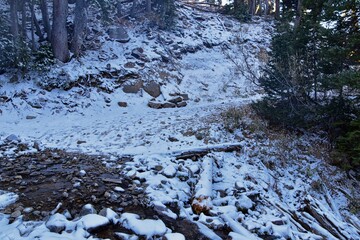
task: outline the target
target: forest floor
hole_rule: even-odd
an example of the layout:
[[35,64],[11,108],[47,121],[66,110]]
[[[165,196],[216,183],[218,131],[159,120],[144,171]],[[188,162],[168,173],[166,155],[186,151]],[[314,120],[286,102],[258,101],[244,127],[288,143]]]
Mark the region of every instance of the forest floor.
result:
[[18,83],[10,74],[0,75],[0,239],[225,239],[360,239],[359,205],[360,199],[360,184],[353,175],[329,164],[331,158],[328,154],[329,144],[322,136],[303,132],[293,133],[271,128],[253,112],[249,104],[262,97],[262,92],[252,80],[268,59],[269,46],[273,29],[271,20],[259,18],[248,24],[240,24],[235,20],[216,13],[202,12],[183,5],[177,8],[178,17],[173,31],[153,31],[128,21],[125,25],[130,37],[129,43],[121,43],[104,35],[98,35],[99,48],[87,51],[81,59],[58,65],[48,73],[32,75]]

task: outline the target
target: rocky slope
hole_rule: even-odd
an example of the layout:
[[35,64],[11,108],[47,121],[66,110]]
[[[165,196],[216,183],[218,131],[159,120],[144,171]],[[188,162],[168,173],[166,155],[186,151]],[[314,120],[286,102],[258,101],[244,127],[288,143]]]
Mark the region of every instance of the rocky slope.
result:
[[[360,239],[359,206],[359,182],[340,170],[327,164],[327,142],[319,136],[303,133],[288,133],[269,129],[266,123],[257,117],[246,104],[261,97],[261,92],[253,81],[268,58],[267,52],[273,28],[271,22],[264,19],[254,19],[253,23],[243,24],[223,15],[195,10],[185,5],[178,5],[176,26],[170,31],[155,30],[131,21],[99,31],[93,40],[95,50],[89,50],[81,59],[58,65],[45,74],[30,74],[29,79],[14,83],[17,76],[0,75],[0,144],[1,167],[0,174],[0,239],[205,239]],[[98,24],[91,27],[98,30]]]

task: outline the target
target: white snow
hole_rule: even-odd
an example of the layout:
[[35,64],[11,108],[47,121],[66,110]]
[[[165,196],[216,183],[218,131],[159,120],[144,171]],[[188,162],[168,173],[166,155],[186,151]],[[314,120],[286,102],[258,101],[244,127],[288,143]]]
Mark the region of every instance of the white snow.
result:
[[[213,230],[228,224],[233,231],[228,236],[234,239],[258,239],[257,234],[267,234],[281,238],[310,239],[335,238],[307,213],[297,213],[306,198],[317,205],[320,212],[343,230],[344,235],[353,239],[360,239],[358,218],[349,211],[348,206],[350,194],[359,192],[339,169],[331,167],[314,151],[323,139],[312,135],[297,136],[273,135],[259,120],[250,118],[251,113],[245,111],[242,117],[242,126],[232,134],[224,130],[222,112],[231,107],[243,107],[262,96],[246,74],[241,74],[246,59],[256,75],[264,64],[257,56],[261,49],[268,50],[273,24],[260,20],[254,23],[242,24],[218,14],[197,12],[188,8],[180,8],[177,13],[184,19],[174,32],[160,32],[159,36],[190,47],[202,47],[197,52],[182,55],[180,59],[172,58],[172,70],[159,66],[155,59],[142,69],[137,68],[132,70],[146,80],[158,79],[158,71],[163,70],[172,76],[162,81],[160,101],[169,99],[171,93],[187,93],[190,99],[186,107],[156,110],[146,106],[152,97],[145,93],[126,94],[119,88],[114,87],[112,80],[101,78],[102,86],[114,90],[112,94],[84,86],[75,87],[68,91],[60,90],[44,91],[30,80],[15,84],[8,81],[9,75],[0,75],[0,95],[11,96],[11,103],[0,103],[0,144],[7,140],[32,144],[37,141],[41,148],[52,147],[92,154],[108,154],[114,160],[123,155],[132,155],[133,159],[124,166],[118,166],[127,176],[145,180],[147,196],[151,206],[171,218],[183,217],[195,223],[203,234],[213,240],[221,239]],[[149,238],[185,239],[181,233],[172,233],[160,219],[140,219],[139,215],[124,212],[119,219],[114,211],[107,209],[104,216],[89,214],[71,221],[54,211],[48,222],[25,222],[20,219],[10,223],[8,215],[0,214],[0,239],[8,240],[37,239],[94,239],[88,230],[111,223],[120,224],[133,232],[134,234],[115,233],[126,239],[139,239],[135,234]],[[130,30],[133,39],[126,44],[103,40],[103,45],[99,51],[88,51],[80,61],[74,60],[55,69],[49,74],[56,78],[61,71],[65,71],[71,81],[87,74],[97,74],[109,64],[113,70],[124,71],[123,65],[133,48],[141,46],[149,57],[160,58],[154,49],[164,52],[170,52],[169,46],[160,44],[155,40],[148,40],[142,31]],[[213,153],[194,161],[190,159],[176,160],[173,154],[183,151],[232,144],[241,144],[242,151],[230,153]],[[206,204],[212,207],[210,217],[204,214],[196,215],[188,204],[194,198],[206,197]],[[0,190],[0,210],[19,199],[16,194]],[[315,229],[317,233],[311,233],[291,219],[292,212]],[[0,151],[0,156],[20,154],[37,150],[31,149],[18,153],[12,148]],[[314,190],[315,181],[322,182],[328,186],[325,193]],[[59,234],[50,232],[46,225],[50,224],[67,229]],[[180,208],[179,216],[166,207],[168,203],[176,203]],[[230,30],[223,28],[223,21],[228,21],[235,26]],[[204,40],[216,43],[211,49],[203,46]],[[194,14],[204,16],[205,20],[200,23],[193,18]],[[99,62],[99,57],[109,57],[112,53],[118,56]],[[128,107],[120,108],[117,103],[121,101],[128,102]],[[78,169],[80,176],[87,177],[86,170]],[[41,105],[41,109],[31,107],[29,103]],[[123,188],[116,186],[113,191],[124,192]],[[169,141],[170,135],[180,141]],[[38,76],[38,81],[43,81],[45,76]],[[281,221],[284,225],[276,225],[275,221]],[[81,182],[75,182],[74,187],[80,186]],[[176,77],[182,79],[178,83]]]
[[162,220],[145,219],[141,220],[139,216],[135,214],[129,213],[125,213],[121,215],[120,221],[125,228],[132,230],[136,234],[145,236],[148,238],[155,236],[160,236],[164,235],[167,231],[167,229],[165,225]]

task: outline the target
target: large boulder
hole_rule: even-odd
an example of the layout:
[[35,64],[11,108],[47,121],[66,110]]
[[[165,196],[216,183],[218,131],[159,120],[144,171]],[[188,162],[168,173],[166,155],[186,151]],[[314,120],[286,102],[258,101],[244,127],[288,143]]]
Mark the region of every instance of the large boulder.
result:
[[130,41],[130,38],[126,30],[121,26],[117,27],[115,27],[108,29],[107,34],[108,32],[109,37],[114,40],[122,43],[126,43]]
[[128,93],[138,93],[143,86],[143,81],[141,80],[137,80],[132,83],[128,83],[123,86],[123,92]]
[[157,82],[153,81],[148,82],[150,83],[145,84],[143,88],[145,92],[146,92],[151,96],[155,98],[159,96],[160,96],[161,93],[160,86]]

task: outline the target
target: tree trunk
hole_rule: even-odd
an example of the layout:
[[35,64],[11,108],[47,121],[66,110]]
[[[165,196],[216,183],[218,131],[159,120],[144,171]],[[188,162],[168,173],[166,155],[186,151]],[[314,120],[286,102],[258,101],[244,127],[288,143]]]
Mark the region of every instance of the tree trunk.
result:
[[275,19],[278,19],[276,20],[280,19],[280,0],[275,0]]
[[54,0],[53,3],[53,22],[51,39],[53,52],[55,57],[59,60],[63,62],[65,62],[69,60],[69,53],[66,24],[68,9],[68,1],[66,0]]
[[29,4],[30,11],[31,15],[31,33],[32,49],[34,52],[36,48],[35,39],[35,26],[34,24],[36,20],[35,21],[34,5],[34,0],[30,0],[28,4]]
[[10,8],[10,12],[11,30],[11,34],[12,34],[14,39],[17,39],[19,34],[18,22],[17,9],[17,0],[9,0]]
[[146,9],[147,13],[151,13],[152,8],[151,5],[151,0],[146,0]]
[[51,28],[49,18],[47,2],[46,0],[40,0],[40,7],[42,15],[43,22],[45,30],[45,32],[47,33],[47,37],[50,41],[51,35]]
[[302,16],[302,0],[298,0],[297,9],[296,8],[297,13],[295,21],[295,28],[297,28],[300,24]]
[[81,51],[81,47],[83,43],[84,35],[84,30],[86,26],[87,20],[86,1],[84,0],[77,0],[76,3],[75,10],[74,25],[74,29],[72,43],[71,48],[75,56],[75,57],[79,57]]
[[27,35],[26,37],[26,2],[28,1],[24,0],[23,1],[23,2],[21,6],[21,34],[23,39],[26,39]]
[[42,32],[37,19],[35,14],[34,7],[35,5],[34,0],[31,0],[30,6],[30,10],[31,14],[32,24],[34,24],[35,30],[36,35],[39,37],[39,41],[41,42],[44,41],[44,36]]

